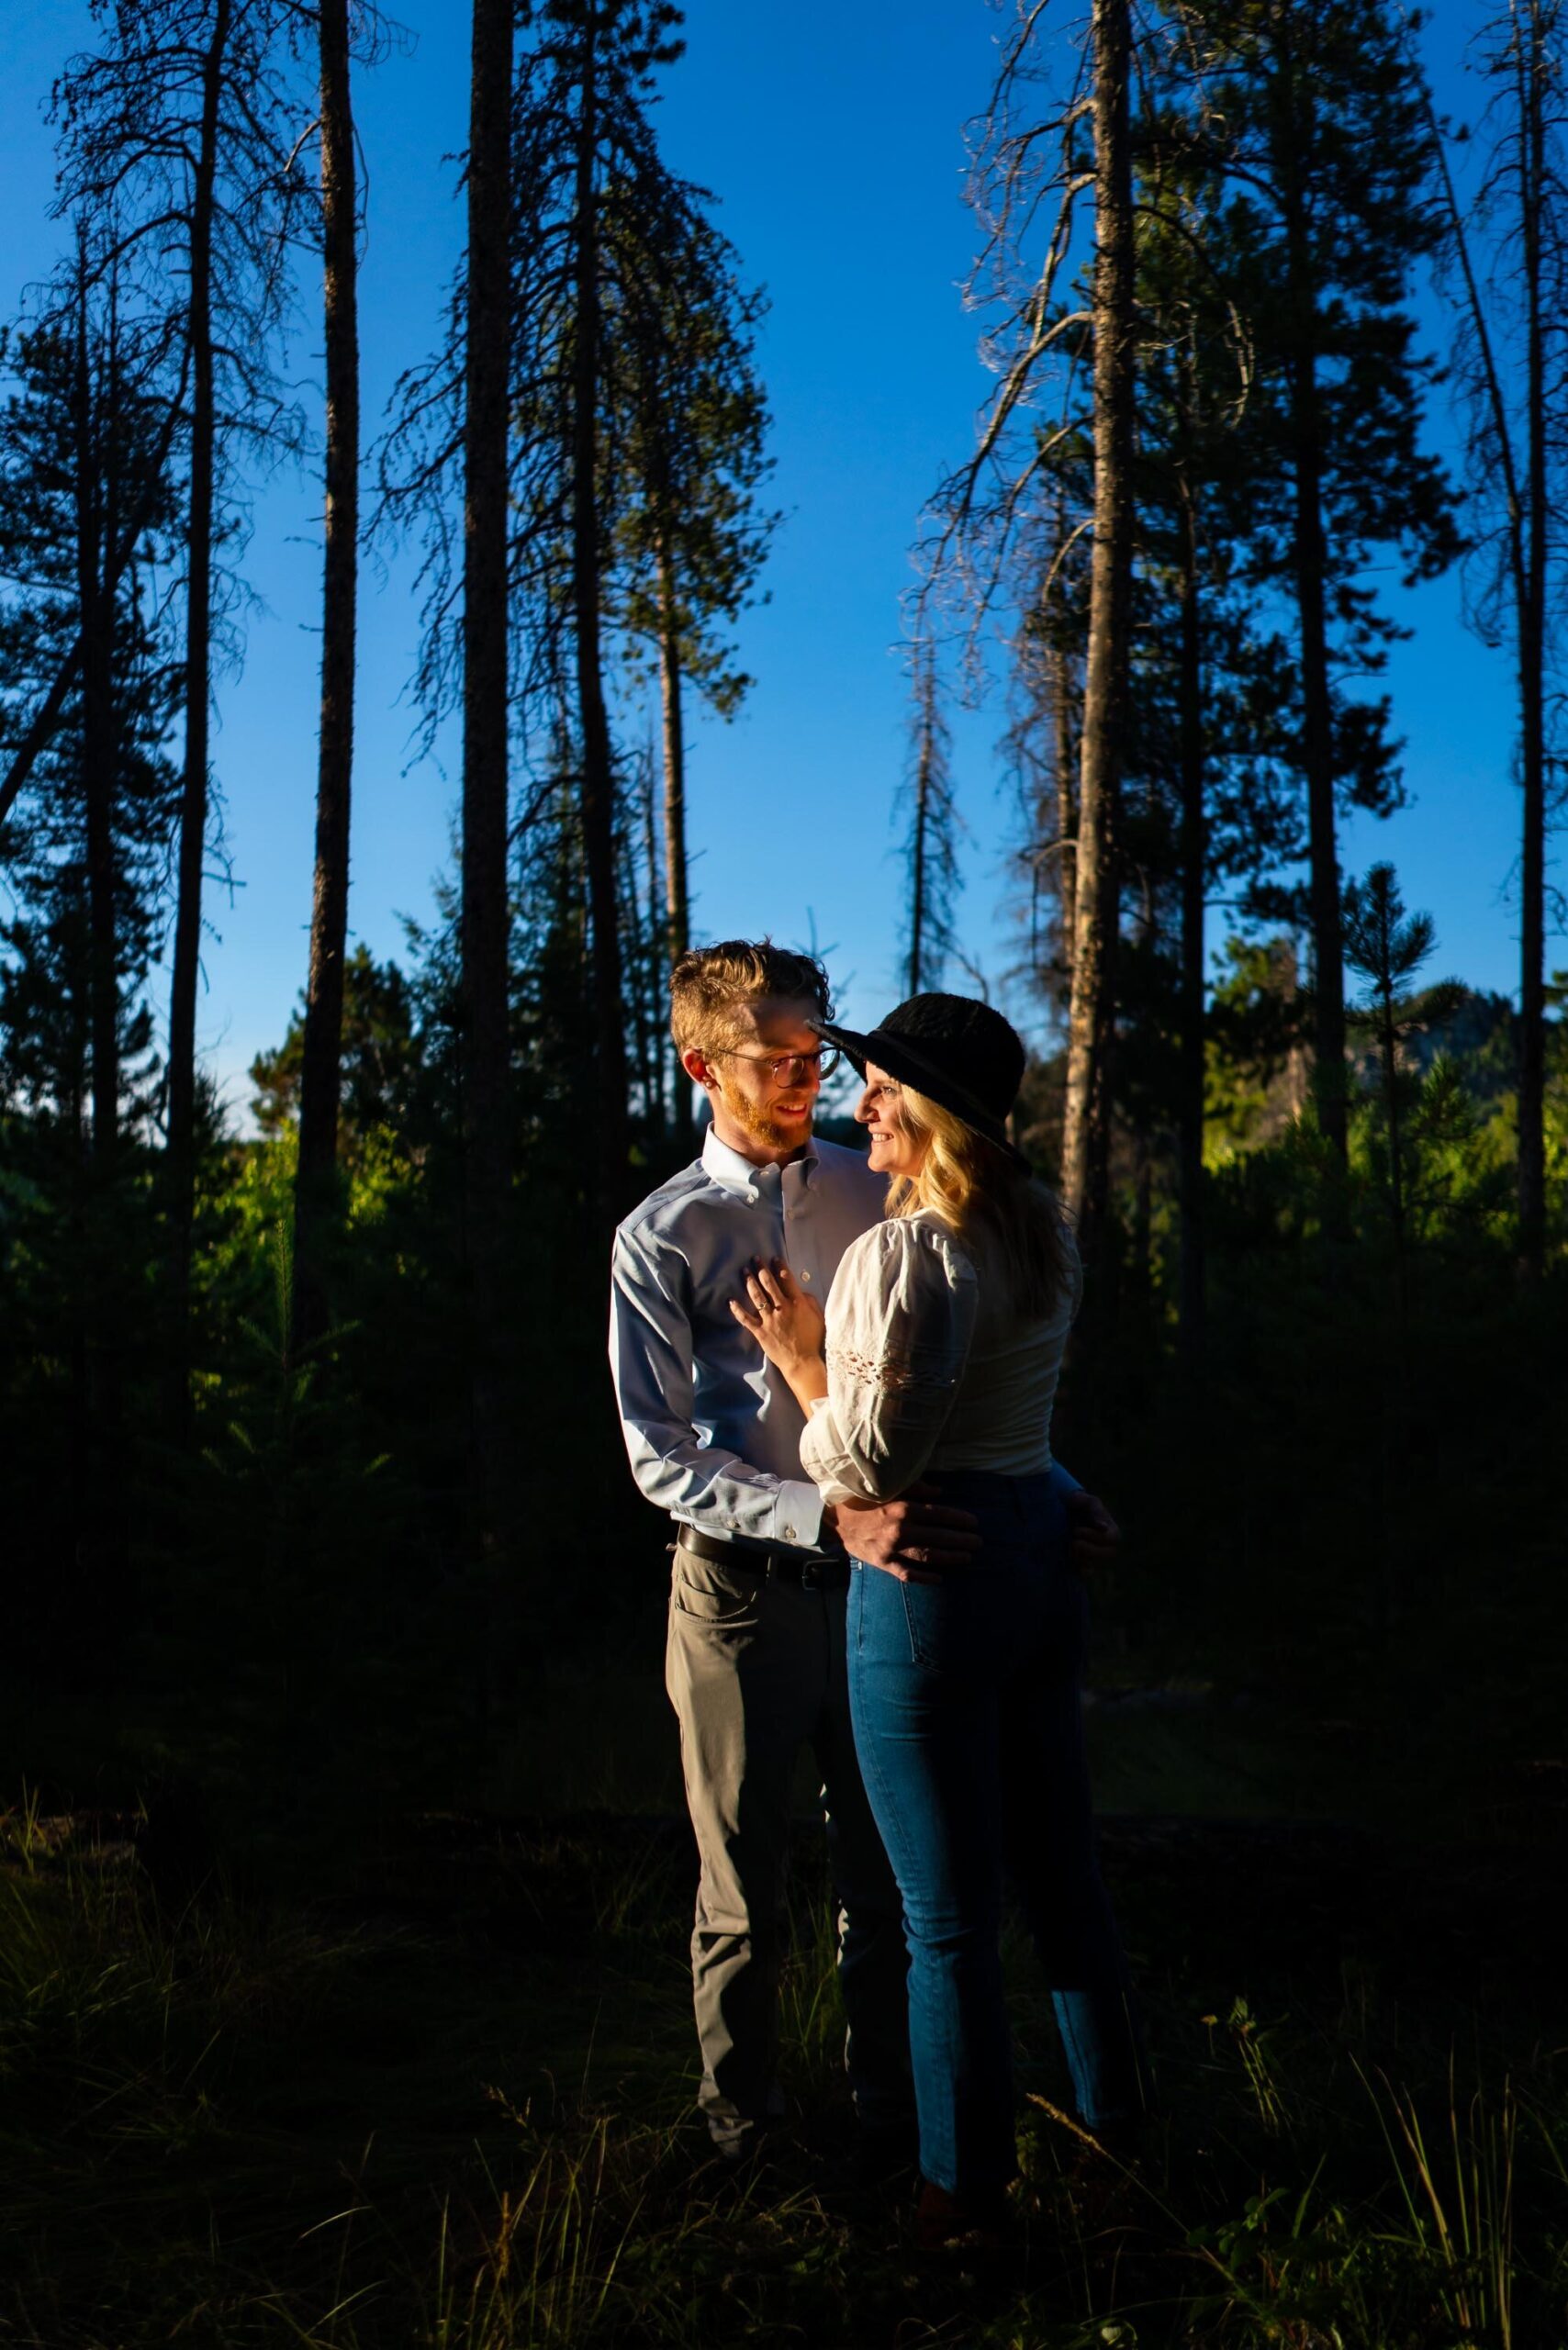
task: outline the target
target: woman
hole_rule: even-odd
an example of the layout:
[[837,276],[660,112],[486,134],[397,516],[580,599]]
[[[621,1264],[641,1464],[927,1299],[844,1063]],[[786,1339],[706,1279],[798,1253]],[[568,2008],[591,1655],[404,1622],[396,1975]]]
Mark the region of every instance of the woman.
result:
[[1001,2228],[1005,2187],[1016,2171],[1009,2044],[1000,1954],[1002,1875],[1010,1873],[1049,1978],[1081,2121],[1100,2137],[1135,2122],[1148,2104],[1148,2085],[1119,1944],[1095,1858],[1079,1698],[1086,1633],[1083,1590],[1070,1570],[1065,1511],[1049,1481],[1051,1404],[1081,1284],[1077,1252],[1058,1208],[1005,1136],[1025,1056],[1011,1025],[986,1003],[943,994],[912,997],[869,1034],[824,1026],[866,1080],[855,1115],[868,1129],[870,1166],[890,1179],[887,1217],[846,1252],[823,1315],[781,1266],[757,1271],[735,1309],[808,1413],[801,1458],[825,1497],[850,1507],[887,1501],[921,1480],[979,1517],[983,1547],[970,1564],[941,1575],[852,1562],[848,1639],[852,1721],[869,1799],[901,1886],[911,1953],[911,2041],[920,2131],[922,2238],[931,2244]]

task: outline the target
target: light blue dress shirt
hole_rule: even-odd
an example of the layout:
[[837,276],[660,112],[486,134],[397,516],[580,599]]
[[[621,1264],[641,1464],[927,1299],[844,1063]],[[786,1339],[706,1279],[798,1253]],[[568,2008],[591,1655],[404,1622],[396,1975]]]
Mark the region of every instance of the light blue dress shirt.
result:
[[786,1382],[729,1311],[750,1259],[783,1258],[803,1288],[824,1303],[844,1250],[881,1218],[887,1186],[860,1153],[818,1138],[784,1167],[754,1165],[722,1143],[710,1126],[700,1158],[650,1195],[617,1230],[612,1257],[610,1360],[631,1466],[643,1494],[678,1519],[716,1539],[740,1537],[812,1548],[821,1532],[822,1496],[802,1473],[799,1450],[804,1418]]

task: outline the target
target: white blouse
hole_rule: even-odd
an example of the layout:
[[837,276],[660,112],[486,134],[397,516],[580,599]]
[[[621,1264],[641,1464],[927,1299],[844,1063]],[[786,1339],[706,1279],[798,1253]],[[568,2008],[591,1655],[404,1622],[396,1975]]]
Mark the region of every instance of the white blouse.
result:
[[816,1404],[800,1441],[802,1466],[828,1501],[885,1500],[900,1494],[926,1470],[977,1469],[1010,1475],[1047,1473],[1052,1466],[1049,1429],[1058,1378],[1081,1283],[1075,1251],[1070,1291],[1047,1318],[1024,1321],[1011,1309],[997,1253],[982,1233],[962,1239],[929,1213],[884,1220],[851,1244],[841,1261],[827,1300],[825,1346],[829,1393]]

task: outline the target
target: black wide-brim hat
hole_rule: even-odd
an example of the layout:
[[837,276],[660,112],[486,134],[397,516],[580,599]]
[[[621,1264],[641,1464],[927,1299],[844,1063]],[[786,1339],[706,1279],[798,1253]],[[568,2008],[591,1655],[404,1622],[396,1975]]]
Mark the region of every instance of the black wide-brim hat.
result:
[[1007,1137],[1005,1120],[1016,1099],[1027,1058],[1024,1044],[1006,1018],[982,1001],[931,991],[906,999],[868,1033],[834,1024],[816,1024],[823,1039],[838,1046],[863,1077],[868,1062],[950,1112],[1025,1170],[1030,1164]]

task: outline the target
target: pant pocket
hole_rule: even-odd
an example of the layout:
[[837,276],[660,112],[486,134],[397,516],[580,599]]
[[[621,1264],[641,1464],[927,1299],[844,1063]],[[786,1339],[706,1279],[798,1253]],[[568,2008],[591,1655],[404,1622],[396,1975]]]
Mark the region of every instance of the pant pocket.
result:
[[928,1674],[994,1674],[1023,1631],[1025,1620],[1011,1604],[1017,1595],[1004,1567],[987,1561],[950,1572],[933,1583],[899,1582],[910,1662]]
[[754,1628],[759,1618],[761,1585],[760,1580],[732,1574],[720,1565],[678,1550],[673,1570],[671,1586],[672,1604],[678,1614],[696,1621],[725,1631]]

